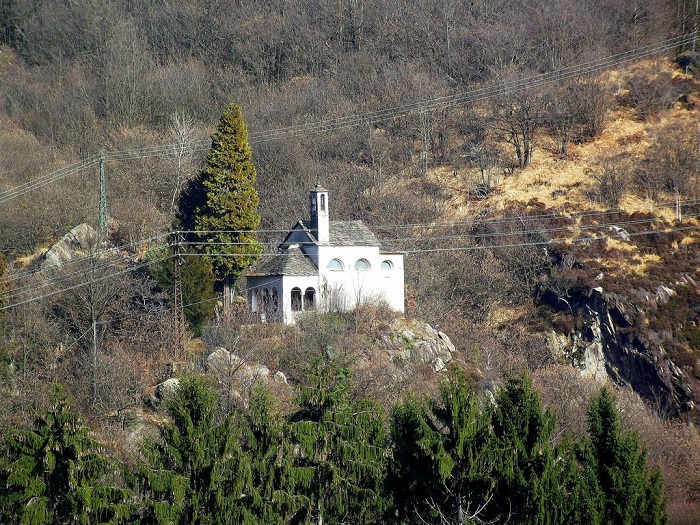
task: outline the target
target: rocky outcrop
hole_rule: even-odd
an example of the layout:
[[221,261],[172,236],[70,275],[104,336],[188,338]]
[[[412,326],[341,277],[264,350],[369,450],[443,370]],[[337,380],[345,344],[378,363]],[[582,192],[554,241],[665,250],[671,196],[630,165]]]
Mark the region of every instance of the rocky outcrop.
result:
[[271,376],[270,370],[265,366],[258,363],[247,361],[223,348],[219,346],[211,353],[205,359],[207,371],[216,376],[220,376],[224,375],[230,377],[237,375],[240,382],[249,386],[259,380],[270,380]]
[[45,254],[41,266],[42,270],[58,267],[75,258],[85,256],[95,245],[97,238],[97,233],[93,228],[86,224],[81,224],[75,227],[50,248]]
[[170,378],[157,385],[155,389],[155,394],[158,399],[162,401],[166,401],[172,399],[175,395],[176,391],[180,384],[180,380],[177,378]]
[[[693,393],[680,368],[674,364],[664,352],[662,340],[643,327],[648,323],[643,308],[627,299],[598,287],[585,292],[572,293],[566,302],[567,311],[583,319],[583,327],[568,334],[551,333],[547,340],[552,352],[579,368],[582,374],[599,379],[609,378],[616,383],[629,386],[644,398],[674,416],[691,410],[694,406]],[[643,290],[636,290],[635,296],[654,306],[666,303],[675,293],[669,286],[659,286],[653,293]],[[552,305],[562,303],[552,301]]]
[[423,364],[430,365],[434,371],[439,372],[445,369],[452,358],[455,348],[447,335],[432,327],[428,324],[417,320],[409,320],[397,318],[390,323],[388,331],[382,335],[383,344],[394,364],[400,367],[402,363]]

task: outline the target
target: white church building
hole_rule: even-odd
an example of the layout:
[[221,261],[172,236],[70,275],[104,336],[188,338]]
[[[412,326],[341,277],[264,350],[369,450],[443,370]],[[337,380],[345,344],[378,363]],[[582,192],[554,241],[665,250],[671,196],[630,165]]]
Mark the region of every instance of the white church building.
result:
[[296,316],[302,312],[315,311],[348,311],[363,303],[384,301],[395,311],[404,312],[404,277],[403,254],[383,246],[362,221],[329,221],[329,192],[318,184],[310,193],[310,221],[300,221],[292,227],[278,248],[279,254],[266,263],[247,273],[248,303],[262,321],[279,320],[286,324],[294,324]]

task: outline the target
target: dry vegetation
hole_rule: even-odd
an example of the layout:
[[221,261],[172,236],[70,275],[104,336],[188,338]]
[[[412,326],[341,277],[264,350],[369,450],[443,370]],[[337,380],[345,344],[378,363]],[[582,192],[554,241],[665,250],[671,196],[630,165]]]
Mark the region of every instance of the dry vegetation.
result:
[[[547,401],[558,412],[560,431],[582,433],[586,404],[599,385],[571,366],[575,357],[558,355],[546,344],[553,330],[571,344],[584,340],[593,320],[585,315],[592,289],[598,288],[629,307],[629,326],[617,327],[627,343],[644,341],[661,369],[675,366],[683,374],[668,380],[674,389],[689,389],[688,404],[675,407],[672,390],[660,392],[657,399],[621,378],[620,406],[626,423],[648,442],[650,459],[664,468],[674,523],[690,523],[700,510],[700,472],[686,465],[697,465],[700,386],[700,171],[698,167],[700,96],[697,59],[684,71],[670,59],[646,60],[592,77],[459,107],[253,143],[264,230],[284,228],[306,211],[306,193],[319,175],[332,193],[334,219],[363,219],[407,254],[407,316],[441,326],[458,348],[457,363],[469,369],[481,386],[492,388],[508,372],[530,371]],[[240,2],[222,9],[216,21],[196,2],[97,2],[105,10],[101,18],[85,3],[19,3],[22,38],[0,23],[0,193],[106,151],[112,243],[124,246],[171,229],[174,194],[201,167],[208,136],[222,107],[239,101],[252,132],[309,124],[476,89],[516,77],[525,77],[655,41],[693,26],[678,6],[692,12],[693,2],[650,1],[639,19],[630,2],[615,0],[573,6],[563,0],[514,2],[498,10],[493,2],[451,3],[454,13],[428,1],[402,5],[379,0],[344,4],[279,2],[279,9]],[[0,355],[0,392],[10,400],[0,408],[0,429],[27,422],[26,405],[45,403],[50,382],[61,380],[103,436],[125,441],[124,421],[105,416],[138,406],[167,373],[172,339],[171,300],[145,270],[124,279],[114,275],[100,297],[123,290],[100,326],[100,369],[91,370],[91,347],[81,296],[54,286],[48,299],[11,308],[2,318],[3,349]],[[202,339],[190,340],[189,367],[201,367],[205,354],[219,344],[297,380],[309,355],[337,348],[358,368],[358,387],[388,406],[406,391],[431,392],[440,375],[418,365],[401,383],[393,380],[378,342],[392,315],[369,307],[349,317],[316,320],[298,330],[275,325],[240,328],[249,322],[212,323]],[[11,277],[36,269],[44,249],[79,223],[97,224],[97,164],[32,190],[0,205],[0,252],[6,257]],[[552,18],[577,12],[576,30],[554,23],[540,11],[549,4]],[[516,143],[512,128],[534,121],[527,144]],[[142,262],[149,255],[144,243],[122,253]],[[95,373],[99,379],[98,403],[85,378]],[[181,156],[163,153],[180,140],[186,145]],[[656,296],[659,286],[669,287],[676,294],[661,301]],[[682,221],[677,221],[676,198],[684,202]],[[273,245],[280,235],[272,232],[262,237]],[[70,20],[86,22],[83,31]]]

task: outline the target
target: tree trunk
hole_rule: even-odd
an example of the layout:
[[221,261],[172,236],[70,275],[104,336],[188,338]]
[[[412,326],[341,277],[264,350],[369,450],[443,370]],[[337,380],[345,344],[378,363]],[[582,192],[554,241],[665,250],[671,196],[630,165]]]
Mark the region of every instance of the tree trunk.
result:
[[94,407],[97,403],[97,366],[98,344],[97,321],[93,310],[91,315],[93,334],[93,347],[92,380],[92,403]]
[[224,278],[223,291],[223,300],[222,302],[223,306],[223,310],[224,316],[228,315],[231,311],[231,290],[230,275],[227,274]]

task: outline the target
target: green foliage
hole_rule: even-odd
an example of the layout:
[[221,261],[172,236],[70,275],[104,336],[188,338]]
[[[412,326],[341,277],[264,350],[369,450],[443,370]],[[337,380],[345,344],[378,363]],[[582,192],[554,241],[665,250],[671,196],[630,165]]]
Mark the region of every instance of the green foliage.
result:
[[307,383],[300,387],[299,410],[290,417],[290,438],[295,450],[294,467],[291,471],[290,489],[306,499],[307,505],[299,517],[305,523],[316,522],[362,524],[376,523],[382,515],[386,502],[384,495],[384,483],[389,442],[384,423],[383,411],[369,399],[355,400],[351,398],[347,371],[317,359],[309,365]]
[[493,418],[494,445],[497,458],[493,476],[496,484],[494,504],[501,518],[509,516],[512,523],[542,524],[563,523],[588,523],[597,516],[596,495],[588,481],[589,472],[575,460],[575,446],[566,443],[556,448],[551,442],[555,423],[554,415],[543,408],[539,394],[528,376],[508,377],[496,398],[496,408]]
[[[249,518],[251,523],[262,523],[266,524],[287,523],[307,501],[304,497],[289,491],[293,462],[293,450],[284,448],[290,443],[285,438],[285,424],[278,412],[274,409],[272,397],[264,387],[256,384],[251,391],[248,409],[240,414],[243,437],[242,447],[248,455],[250,466],[250,486],[246,501],[244,518]],[[237,523],[243,523],[245,519],[238,519]]]
[[37,417],[32,430],[16,430],[8,437],[6,455],[0,465],[0,517],[3,523],[29,525],[76,523],[81,524],[107,524],[126,523],[133,509],[129,506],[130,492],[106,481],[119,471],[101,452],[99,444],[91,438],[79,415],[70,411],[65,397],[57,388],[51,396],[51,408]]
[[227,518],[232,515],[245,490],[248,479],[244,476],[233,474],[241,472],[242,457],[238,445],[239,433],[230,417],[220,423],[216,422],[217,394],[201,377],[186,377],[181,381],[174,397],[167,405],[173,422],[163,428],[161,442],[148,444],[144,449],[144,459],[138,474],[145,505],[141,523],[164,524],[203,524],[232,523]]
[[650,471],[647,465],[645,450],[634,433],[622,431],[613,396],[608,389],[603,388],[598,396],[593,399],[587,416],[589,457],[595,472],[598,484],[603,494],[603,523],[626,525],[637,524],[666,524],[667,518],[663,493],[663,482],[659,471]]
[[[182,258],[184,262],[181,267],[181,283],[185,317],[194,335],[199,337],[206,322],[211,318],[213,311],[213,300],[216,296],[214,289],[214,276],[211,261],[204,257],[193,255],[189,256],[185,254]],[[173,259],[167,259],[161,263],[149,266],[151,274],[156,280],[161,288],[173,294]]]
[[295,513],[298,506],[294,497],[281,490],[285,479],[284,466],[289,463],[291,456],[281,457],[283,429],[281,418],[273,409],[271,398],[260,386],[253,389],[248,410],[227,416],[221,415],[218,409],[218,394],[202,377],[187,377],[182,380],[172,401],[167,404],[173,421],[163,429],[161,442],[148,444],[144,450],[145,460],[140,467],[139,475],[144,503],[142,523],[151,524],[211,525],[236,523],[242,525],[283,523],[283,515]]
[[212,265],[216,274],[238,277],[253,263],[262,250],[254,231],[260,224],[260,216],[256,210],[260,200],[255,186],[256,170],[251,160],[252,156],[248,140],[248,132],[239,106],[232,104],[222,113],[217,130],[212,136],[212,145],[209,151],[206,166],[196,178],[192,180],[181,196],[178,217],[183,230],[203,232],[193,236],[195,241],[210,243],[201,248],[202,253],[210,254]]
[[396,515],[400,523],[431,522],[463,523],[481,518],[488,513],[493,487],[491,472],[494,462],[491,446],[490,407],[462,372],[456,371],[441,385],[440,399],[423,402],[411,397],[395,408],[392,417],[392,433],[394,453],[389,484],[392,489]]

